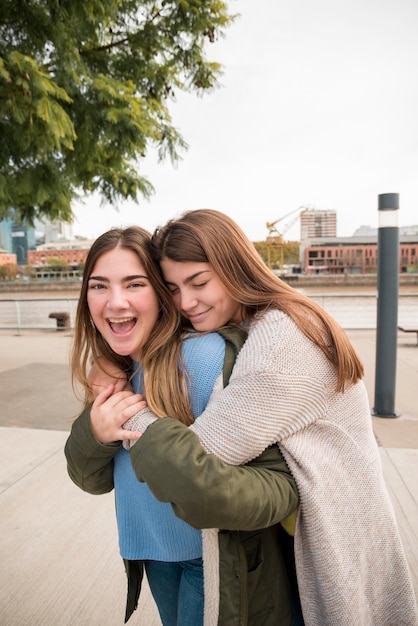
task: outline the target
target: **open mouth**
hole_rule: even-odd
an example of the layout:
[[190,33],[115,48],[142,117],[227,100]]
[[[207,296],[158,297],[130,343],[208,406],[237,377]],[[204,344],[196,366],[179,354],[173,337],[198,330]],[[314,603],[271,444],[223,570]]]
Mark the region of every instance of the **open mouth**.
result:
[[137,321],[137,317],[131,317],[129,318],[108,318],[107,321],[113,333],[121,335],[129,333],[135,325]]

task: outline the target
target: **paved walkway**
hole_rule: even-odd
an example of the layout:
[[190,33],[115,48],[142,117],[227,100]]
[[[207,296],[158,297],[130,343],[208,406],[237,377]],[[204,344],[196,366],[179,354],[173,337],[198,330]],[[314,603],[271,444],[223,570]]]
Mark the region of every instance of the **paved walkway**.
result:
[[[125,576],[118,552],[113,494],[95,497],[78,490],[67,476],[63,448],[73,416],[77,414],[79,406],[74,397],[68,375],[68,355],[71,338],[70,333],[51,331],[26,332],[21,336],[12,335],[12,331],[0,331],[0,338],[0,507],[0,624],[8,626],[111,626],[123,623],[125,589]],[[418,359],[418,349],[415,336],[400,334],[398,338],[396,408],[401,417],[393,419],[371,417],[381,450],[386,480],[391,494],[418,596]],[[375,332],[358,330],[348,332],[366,365],[366,383],[372,408],[374,401]],[[144,589],[138,610],[128,624],[156,626],[160,624],[149,590]]]

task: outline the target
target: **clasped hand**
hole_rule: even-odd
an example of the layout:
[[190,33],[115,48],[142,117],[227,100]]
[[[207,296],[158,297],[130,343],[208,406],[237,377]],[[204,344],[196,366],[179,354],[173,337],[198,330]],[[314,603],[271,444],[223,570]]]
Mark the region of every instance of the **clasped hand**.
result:
[[106,444],[126,440],[137,440],[141,436],[141,432],[125,430],[122,426],[132,417],[147,406],[143,395],[133,393],[131,384],[123,373],[110,364],[106,364],[105,371],[94,363],[88,375],[89,383],[92,390],[93,402],[90,413],[91,428],[94,436],[99,442]]

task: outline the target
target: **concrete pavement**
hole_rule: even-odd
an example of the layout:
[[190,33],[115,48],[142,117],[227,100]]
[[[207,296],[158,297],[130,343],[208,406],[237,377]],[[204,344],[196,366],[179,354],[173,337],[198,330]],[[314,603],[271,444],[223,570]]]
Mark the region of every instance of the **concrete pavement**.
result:
[[[6,626],[110,626],[123,624],[126,593],[126,578],[118,547],[113,493],[95,497],[81,491],[69,480],[63,450],[73,418],[77,415],[80,405],[75,399],[71,386],[68,367],[71,333],[64,331],[26,331],[21,337],[1,330],[0,335],[0,521],[0,624]],[[161,626],[159,616],[145,581],[138,608],[128,624],[148,626]]]
[[[0,549],[2,557],[0,576],[0,623],[9,626],[109,626],[123,623],[125,592],[125,576],[118,552],[113,494],[96,497],[83,493],[67,477],[63,448],[72,420],[80,408],[71,388],[68,366],[71,331],[26,331],[18,337],[10,331],[0,331],[0,505]],[[400,334],[398,338],[396,404],[400,417],[393,419],[371,417],[381,451],[386,480],[390,491],[418,596],[418,438],[418,349],[415,336]],[[348,333],[367,366],[365,380],[372,408],[374,397],[375,331],[355,330]],[[133,625],[157,626],[161,623],[146,586],[138,609],[129,623]]]

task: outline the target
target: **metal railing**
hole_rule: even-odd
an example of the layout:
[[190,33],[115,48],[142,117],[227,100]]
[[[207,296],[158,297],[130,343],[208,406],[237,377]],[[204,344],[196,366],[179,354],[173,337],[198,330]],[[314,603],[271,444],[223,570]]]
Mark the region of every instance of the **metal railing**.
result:
[[63,312],[68,314],[70,318],[70,329],[74,326],[75,315],[78,299],[77,297],[51,297],[49,298],[20,298],[0,299],[0,329],[7,329],[16,330],[18,335],[24,330],[53,330],[57,328],[57,323],[55,319],[49,318],[49,314],[53,312]]
[[[364,293],[349,292],[351,293],[337,293],[309,294],[310,298],[322,306],[343,328],[348,330],[357,329],[375,329],[377,320],[377,295],[373,293],[368,294]],[[398,321],[399,325],[416,325],[418,322],[418,293],[401,293],[398,299]]]
[[[78,297],[50,297],[48,298],[20,298],[0,299],[0,329],[16,330],[18,335],[24,330],[53,330],[57,328],[56,320],[48,317],[51,312],[66,312],[70,317],[70,328],[74,327],[75,314],[78,301]],[[309,294],[310,298],[318,303],[345,329],[376,329],[377,301],[376,293],[362,294],[351,292],[349,293],[327,293]],[[398,325],[418,325],[418,293],[403,293],[399,295],[398,308]]]

